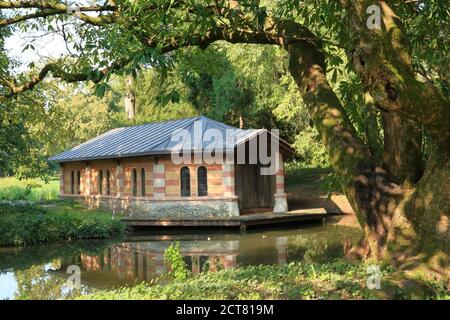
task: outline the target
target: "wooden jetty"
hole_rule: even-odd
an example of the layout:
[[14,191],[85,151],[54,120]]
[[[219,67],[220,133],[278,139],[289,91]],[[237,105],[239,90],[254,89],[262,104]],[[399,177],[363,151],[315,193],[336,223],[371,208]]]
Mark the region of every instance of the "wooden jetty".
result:
[[263,213],[256,213],[232,217],[144,217],[127,217],[122,219],[129,228],[162,227],[200,227],[223,228],[240,228],[241,231],[245,231],[247,227],[264,226],[270,226],[280,224],[315,222],[320,222],[328,217],[341,214],[337,213],[327,213],[323,208],[317,209],[297,210],[280,213],[267,212]]

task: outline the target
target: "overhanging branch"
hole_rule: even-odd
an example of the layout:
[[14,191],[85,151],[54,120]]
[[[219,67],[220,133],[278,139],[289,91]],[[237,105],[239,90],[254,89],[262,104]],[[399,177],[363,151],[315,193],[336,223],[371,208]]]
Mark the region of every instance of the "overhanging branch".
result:
[[[319,42],[318,38],[308,30],[300,25],[296,25],[294,29],[291,23],[283,22],[277,22],[274,20],[269,20],[264,31],[256,31],[248,29],[242,29],[236,30],[225,26],[221,26],[202,35],[194,35],[186,39],[173,39],[161,46],[159,39],[151,39],[145,38],[141,40],[147,48],[157,48],[163,54],[176,50],[183,47],[196,46],[205,48],[214,42],[221,40],[233,43],[275,44],[280,45],[285,45],[290,41],[298,41]],[[55,63],[50,63],[45,65],[37,75],[33,77],[26,83],[19,85],[6,79],[0,79],[0,83],[7,87],[10,92],[0,97],[0,99],[12,98],[18,94],[32,89],[50,73],[55,77],[68,82],[92,81],[97,83],[104,79],[107,74],[113,71],[121,69],[131,61],[131,58],[120,60],[109,67],[97,72],[95,77],[92,77],[93,72],[73,73],[66,72],[61,64]]]
[[110,65],[109,67],[98,70],[93,69],[88,72],[78,73],[71,73],[66,71],[57,63],[49,63],[44,66],[37,75],[33,76],[29,81],[22,85],[18,85],[13,81],[4,77],[0,79],[0,83],[9,89],[10,92],[4,95],[0,96],[0,100],[11,98],[19,94],[32,89],[39,83],[44,80],[46,76],[50,73],[55,77],[63,80],[69,83],[86,81],[90,81],[97,83],[103,80],[108,74],[125,66],[132,60],[130,59],[119,59],[118,61]]
[[[103,6],[77,6],[72,7],[62,3],[56,3],[48,1],[0,1],[0,9],[37,9],[37,11],[32,13],[22,15],[18,15],[10,18],[0,19],[0,27],[11,25],[24,21],[39,18],[53,16],[62,14],[71,15],[76,15],[77,18],[92,25],[100,26],[112,23],[115,19],[115,14],[110,14],[100,15],[104,12],[116,12],[117,8],[116,6],[107,5]],[[82,12],[97,12],[98,16],[91,16]]]

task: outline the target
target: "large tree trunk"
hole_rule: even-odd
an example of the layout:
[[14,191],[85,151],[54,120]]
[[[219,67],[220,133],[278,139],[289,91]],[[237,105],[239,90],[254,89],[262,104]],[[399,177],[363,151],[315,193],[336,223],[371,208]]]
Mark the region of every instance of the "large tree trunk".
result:
[[[364,256],[379,259],[386,259],[392,262],[405,262],[420,258],[422,262],[426,258],[417,254],[425,250],[423,244],[428,243],[427,248],[433,248],[429,253],[442,253],[440,270],[448,269],[448,260],[445,254],[449,242],[448,213],[450,195],[448,189],[448,157],[438,148],[439,160],[434,160],[435,165],[430,164],[422,177],[421,144],[421,132],[412,120],[404,119],[396,112],[384,113],[385,142],[383,160],[379,161],[365,144],[357,136],[338,98],[332,90],[326,78],[325,72],[326,68],[320,42],[307,40],[289,40],[284,45],[289,54],[289,69],[298,86],[300,92],[330,157],[330,161],[340,178],[347,196],[365,233],[366,251],[357,251]],[[291,39],[296,39],[296,24],[286,22],[281,24],[284,34],[291,34]]]
[[412,120],[406,119],[396,112],[382,112],[384,135],[383,162],[383,166],[391,177],[392,181],[406,188],[411,188],[418,182],[423,173],[422,154],[422,131],[418,125]]
[[[450,103],[430,82],[422,82],[418,80],[413,69],[410,49],[401,21],[386,1],[365,1],[345,1],[349,19],[348,26],[354,36],[354,45],[348,52],[355,70],[361,77],[365,86],[374,98],[376,106],[383,110],[383,119],[385,140],[383,160],[383,166],[389,174],[390,180],[403,186],[404,193],[395,209],[395,213],[401,213],[414,232],[414,237],[409,237],[408,240],[400,241],[402,230],[401,225],[392,231],[392,239],[398,244],[389,251],[401,252],[405,247],[404,243],[409,243],[409,247],[413,247],[412,242],[420,245],[419,251],[426,251],[428,256],[443,249],[447,254],[446,262],[440,265],[448,268],[449,237],[450,231],[448,224],[450,213],[449,170],[448,160],[450,153]],[[433,152],[426,164],[426,168],[423,173],[421,146],[421,125],[432,138]],[[382,26],[378,29],[370,29],[366,27],[366,8],[376,3],[380,9]]]

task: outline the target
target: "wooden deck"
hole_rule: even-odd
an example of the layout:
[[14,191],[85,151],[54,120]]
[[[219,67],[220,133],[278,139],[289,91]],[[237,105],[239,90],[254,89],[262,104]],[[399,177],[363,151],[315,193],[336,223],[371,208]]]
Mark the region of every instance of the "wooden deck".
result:
[[206,227],[219,228],[224,227],[239,228],[244,231],[247,227],[258,226],[266,226],[287,223],[319,222],[326,218],[337,214],[329,213],[322,209],[308,209],[306,210],[298,210],[281,213],[274,213],[270,212],[249,214],[236,217],[214,217],[192,218],[162,218],[140,217],[129,217],[121,219],[131,228],[156,227]]

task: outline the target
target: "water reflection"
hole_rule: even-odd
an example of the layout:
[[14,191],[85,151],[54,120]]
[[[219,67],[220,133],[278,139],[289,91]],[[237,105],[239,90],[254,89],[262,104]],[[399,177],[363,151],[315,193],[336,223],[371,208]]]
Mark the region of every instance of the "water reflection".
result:
[[[175,232],[171,234],[134,234],[118,242],[93,241],[73,242],[62,244],[43,245],[18,249],[0,249],[0,298],[19,299],[47,299],[68,298],[80,292],[88,292],[90,288],[108,288],[133,284],[154,279],[167,271],[164,262],[164,252],[173,241],[179,240],[181,252],[188,267],[194,273],[241,266],[265,264],[281,264],[296,260],[314,261],[318,262],[335,259],[343,254],[343,242],[356,241],[360,235],[360,231],[347,227],[327,226],[299,229],[251,232],[245,235],[235,234],[208,233],[182,234]],[[68,276],[67,270],[70,265],[80,266],[82,287],[74,289],[68,286],[66,281]]]

